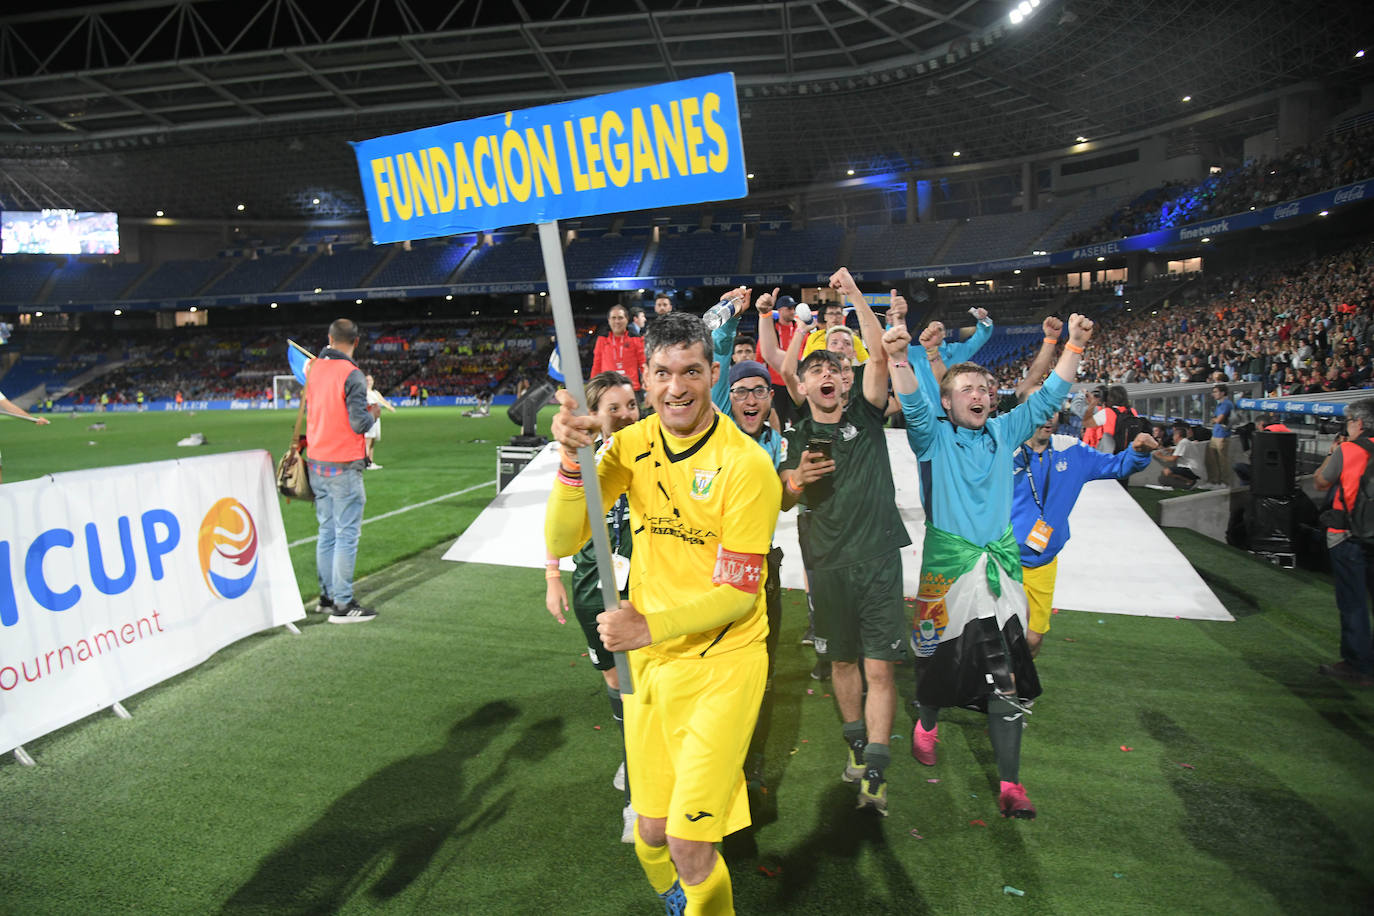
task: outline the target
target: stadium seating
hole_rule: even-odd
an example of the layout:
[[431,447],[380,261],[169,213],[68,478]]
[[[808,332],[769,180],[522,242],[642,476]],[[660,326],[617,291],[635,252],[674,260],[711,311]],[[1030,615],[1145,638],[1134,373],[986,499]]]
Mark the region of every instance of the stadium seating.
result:
[[928,265],[935,262],[935,256],[956,225],[953,221],[927,222],[929,223],[860,226],[856,229],[854,246],[849,260],[852,268],[862,270]]
[[613,277],[634,277],[640,275],[640,266],[649,240],[647,236],[623,236],[616,233],[591,237],[579,237],[569,242],[564,253],[566,274],[571,279],[589,279]]
[[1070,240],[1079,233],[1097,225],[1110,214],[1119,209],[1129,200],[1129,196],[1113,196],[1100,199],[1093,198],[1077,203],[1069,202],[1064,205],[1071,208],[1061,221],[1051,226],[1034,244],[1033,249],[1055,251],[1070,247]]
[[475,243],[475,238],[462,236],[460,239],[426,243],[415,243],[410,251],[398,250],[373,279],[370,286],[380,288],[435,285],[447,283]]
[[729,274],[737,272],[740,255],[741,236],[736,233],[717,233],[706,230],[680,234],[667,234],[662,236],[648,273],[654,276]]
[[244,294],[276,291],[286,279],[306,261],[306,256],[288,254],[272,254],[253,259],[243,259],[226,274],[215,281],[206,292],[212,295]]
[[458,283],[491,283],[536,281],[543,278],[543,266],[542,255],[538,242],[531,238],[522,236],[478,249],[456,279]]
[[7,257],[0,261],[0,300],[9,303],[38,303],[38,297],[43,287],[57,266],[55,261],[45,258],[28,259],[17,257]]
[[123,262],[108,264],[101,262],[85,262],[72,260],[59,269],[52,288],[47,298],[49,304],[61,304],[81,302],[111,302],[117,300],[149,266],[142,263]]
[[803,272],[828,269],[827,265],[838,264],[846,230],[841,225],[823,225],[774,233],[760,232],[755,241],[751,269],[758,273],[781,272]]
[[193,297],[199,294],[209,281],[229,265],[222,259],[177,259],[163,262],[131,290],[127,299],[160,299]]
[[355,289],[361,287],[363,281],[375,269],[387,252],[386,248],[368,245],[364,247],[345,247],[335,246],[332,253],[321,253],[302,270],[280,288],[291,290],[338,289]]
[[948,264],[966,263],[1029,254],[1034,250],[1033,244],[1062,214],[1062,210],[1053,204],[1042,209],[972,218],[958,228],[940,260]]

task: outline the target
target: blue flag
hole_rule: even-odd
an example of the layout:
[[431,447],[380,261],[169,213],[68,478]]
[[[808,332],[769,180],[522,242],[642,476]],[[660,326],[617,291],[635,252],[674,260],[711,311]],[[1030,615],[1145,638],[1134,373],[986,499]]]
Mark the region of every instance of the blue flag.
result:
[[315,357],[310,352],[288,338],[287,345],[287,353],[288,363],[295,378],[304,386],[306,382],[306,366]]

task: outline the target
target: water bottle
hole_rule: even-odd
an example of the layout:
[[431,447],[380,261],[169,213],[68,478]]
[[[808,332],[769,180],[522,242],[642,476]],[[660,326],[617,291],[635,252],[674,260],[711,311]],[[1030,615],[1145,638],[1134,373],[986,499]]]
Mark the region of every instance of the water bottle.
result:
[[703,320],[708,330],[714,331],[723,325],[734,316],[738,305],[743,301],[741,296],[732,296],[722,300],[708,310],[703,316]]

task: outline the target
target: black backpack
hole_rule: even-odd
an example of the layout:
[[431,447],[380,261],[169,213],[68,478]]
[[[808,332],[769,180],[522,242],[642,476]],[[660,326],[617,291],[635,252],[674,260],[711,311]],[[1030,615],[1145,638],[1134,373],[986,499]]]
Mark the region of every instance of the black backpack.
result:
[[1345,503],[1344,490],[1338,480],[1331,510],[1326,513],[1326,527],[1348,530],[1351,538],[1363,543],[1374,545],[1374,444],[1366,437],[1351,442],[1365,450],[1367,458],[1366,465],[1359,482],[1353,507],[1348,505],[1338,508],[1336,503]]
[[1114,445],[1114,453],[1120,453],[1130,446],[1133,441],[1140,433],[1149,431],[1146,419],[1137,415],[1128,408],[1113,407],[1109,408],[1116,413],[1116,418],[1113,435]]

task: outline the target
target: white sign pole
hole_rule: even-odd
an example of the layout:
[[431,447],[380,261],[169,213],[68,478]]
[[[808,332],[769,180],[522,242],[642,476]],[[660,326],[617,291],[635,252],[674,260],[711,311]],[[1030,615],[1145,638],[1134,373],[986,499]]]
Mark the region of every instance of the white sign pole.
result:
[[[537,223],[548,284],[562,371],[565,377],[565,386],[576,403],[575,413],[582,417],[588,413],[579,355],[577,334],[573,318],[557,221]],[[618,608],[620,599],[613,568],[608,535],[605,524],[593,445],[578,448],[578,459],[583,471],[583,489],[597,563],[604,606],[607,611]],[[627,659],[623,653],[615,652],[614,659],[622,694],[633,694],[633,683]]]

